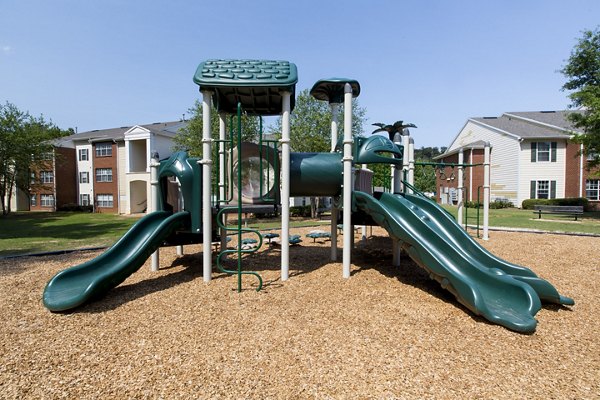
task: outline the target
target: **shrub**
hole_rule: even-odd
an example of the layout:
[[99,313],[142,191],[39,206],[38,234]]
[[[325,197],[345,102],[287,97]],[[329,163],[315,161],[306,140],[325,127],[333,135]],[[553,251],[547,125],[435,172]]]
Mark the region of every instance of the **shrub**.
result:
[[93,206],[89,205],[90,206],[83,206],[73,203],[67,203],[57,207],[57,211],[68,212],[92,212],[93,210]]
[[499,209],[510,208],[514,207],[513,203],[507,200],[496,200],[492,202],[489,204],[490,209]]
[[535,205],[545,205],[568,206],[583,206],[587,210],[589,206],[588,204],[589,202],[587,198],[568,198],[546,199],[527,199],[522,202],[522,208],[526,210],[533,210]]
[[290,207],[290,216],[295,217],[310,217],[311,213],[311,209],[309,204],[305,206],[298,206]]
[[479,208],[483,205],[475,201],[465,201],[465,207],[470,208]]

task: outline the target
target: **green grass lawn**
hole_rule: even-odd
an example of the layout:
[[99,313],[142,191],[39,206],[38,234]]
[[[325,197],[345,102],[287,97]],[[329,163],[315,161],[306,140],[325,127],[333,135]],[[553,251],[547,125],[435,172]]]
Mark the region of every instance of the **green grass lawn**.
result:
[[[585,212],[583,217],[578,217],[578,221],[574,221],[574,217],[558,215],[542,215],[541,219],[531,210],[525,210],[514,208],[508,208],[506,209],[490,209],[489,218],[489,225],[492,227],[501,227],[522,228],[549,231],[588,233],[600,234],[600,212]],[[469,208],[466,210],[469,225],[477,225],[477,209]],[[444,206],[450,213],[456,217],[457,213],[457,207],[449,206]],[[480,208],[479,224],[483,226],[483,210]]]
[[[14,255],[92,247],[110,246],[118,240],[139,218],[109,214],[102,214],[63,212],[56,213],[34,212],[19,212],[0,218],[0,256]],[[600,212],[587,213],[576,222],[572,217],[553,215],[543,215],[541,220],[530,210],[513,209],[490,210],[490,226],[534,229],[548,231],[576,232],[600,234]],[[280,228],[280,218],[262,219],[251,219],[247,221],[247,227],[262,230]],[[327,229],[330,223],[328,220],[319,220],[295,218],[290,223],[290,227],[317,226]],[[467,209],[468,224],[473,225],[477,224],[476,209]],[[457,207],[444,206],[450,213],[456,216]],[[479,224],[483,224],[483,217],[481,212]]]
[[65,212],[18,212],[0,218],[0,256],[32,253],[89,247],[110,246],[128,230],[139,219],[134,217],[105,214]]

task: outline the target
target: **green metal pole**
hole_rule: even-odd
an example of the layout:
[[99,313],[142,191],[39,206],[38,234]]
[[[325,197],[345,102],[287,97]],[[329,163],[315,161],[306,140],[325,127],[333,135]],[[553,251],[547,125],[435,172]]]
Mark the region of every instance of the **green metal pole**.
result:
[[479,229],[480,231],[480,190],[482,187],[483,186],[478,186],[477,191],[477,220],[476,218],[477,224],[477,238],[480,238]]
[[238,277],[237,282],[237,291],[241,293],[242,287],[242,235],[242,162],[241,139],[241,103],[238,102],[237,109],[237,146],[238,150],[237,171],[237,183],[238,197],[237,212],[238,216],[237,220],[238,230],[237,273]]

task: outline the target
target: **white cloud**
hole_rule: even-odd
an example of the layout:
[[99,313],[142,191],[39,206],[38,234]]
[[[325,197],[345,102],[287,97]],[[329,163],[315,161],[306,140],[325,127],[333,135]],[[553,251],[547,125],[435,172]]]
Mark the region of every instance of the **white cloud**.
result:
[[10,54],[12,49],[11,46],[7,45],[3,45],[1,49],[4,54]]

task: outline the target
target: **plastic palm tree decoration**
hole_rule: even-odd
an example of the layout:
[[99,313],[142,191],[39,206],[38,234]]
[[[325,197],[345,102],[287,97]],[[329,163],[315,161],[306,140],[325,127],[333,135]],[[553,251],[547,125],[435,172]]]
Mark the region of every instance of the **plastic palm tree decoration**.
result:
[[402,134],[403,129],[412,127],[416,128],[417,126],[411,123],[405,123],[401,121],[397,121],[392,125],[381,123],[374,123],[371,125],[379,127],[371,133],[373,134],[378,133],[383,131],[388,132],[389,138],[392,142],[393,141],[395,134],[398,133]]

